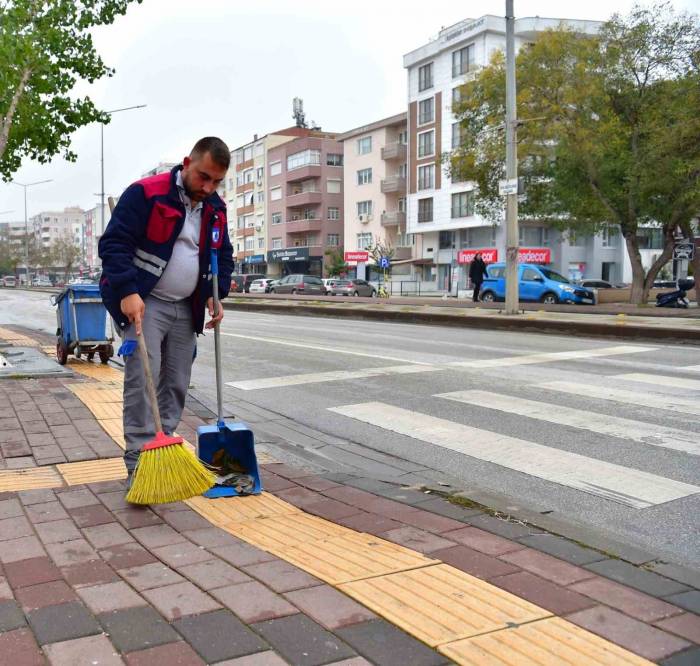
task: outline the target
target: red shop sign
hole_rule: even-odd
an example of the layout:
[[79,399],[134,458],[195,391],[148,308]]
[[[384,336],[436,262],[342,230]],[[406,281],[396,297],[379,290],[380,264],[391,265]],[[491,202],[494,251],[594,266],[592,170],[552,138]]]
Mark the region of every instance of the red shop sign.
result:
[[458,264],[467,264],[473,261],[477,253],[481,253],[485,263],[493,263],[498,261],[498,250],[495,248],[488,248],[484,249],[474,249],[460,250],[458,254]]
[[350,262],[367,263],[369,256],[368,252],[364,251],[356,251],[352,252],[344,252],[344,259],[346,262]]
[[518,253],[518,259],[519,263],[524,263],[547,264],[551,263],[551,248],[519,248]]

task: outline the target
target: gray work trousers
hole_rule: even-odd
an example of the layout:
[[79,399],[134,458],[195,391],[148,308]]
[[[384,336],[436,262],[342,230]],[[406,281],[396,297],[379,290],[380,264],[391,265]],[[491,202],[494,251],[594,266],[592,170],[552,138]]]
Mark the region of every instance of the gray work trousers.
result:
[[[142,330],[146,344],[157,394],[160,416],[164,433],[171,434],[176,430],[182,414],[189,385],[196,341],[189,298],[175,302],[168,302],[149,295],[145,301],[145,312],[142,324]],[[127,470],[131,471],[135,468],[141,447],[155,436],[155,430],[151,407],[145,385],[145,380],[138,349],[133,354],[125,358],[125,373],[123,399],[123,424],[126,447],[124,458]],[[136,339],[135,327],[131,324],[125,331],[124,339]]]

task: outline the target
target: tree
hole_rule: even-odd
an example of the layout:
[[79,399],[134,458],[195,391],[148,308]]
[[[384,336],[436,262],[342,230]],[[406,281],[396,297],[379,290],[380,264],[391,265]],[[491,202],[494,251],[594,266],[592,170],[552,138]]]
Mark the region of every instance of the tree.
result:
[[64,270],[64,276],[67,280],[75,264],[81,259],[82,255],[81,249],[75,244],[70,236],[65,236],[54,241],[50,249],[50,263],[57,268],[62,267]]
[[65,159],[75,162],[76,156],[70,149],[71,134],[77,129],[92,122],[109,122],[109,115],[99,111],[88,97],[73,99],[69,94],[78,80],[94,81],[114,73],[106,66],[94,48],[90,30],[96,26],[111,24],[117,16],[125,13],[131,0],[0,0],[0,137],[0,175],[8,181],[26,156],[43,164],[62,151]]
[[[667,2],[648,9],[635,7],[626,19],[614,14],[596,36],[583,36],[562,28],[543,33],[531,46],[522,48],[517,59],[518,115],[522,122],[518,132],[519,171],[525,180],[526,195],[520,205],[520,215],[583,235],[611,226],[620,228],[631,260],[633,278],[631,301],[645,303],[656,273],[672,256],[675,231],[700,211],[700,25],[696,16],[675,13]],[[462,101],[455,107],[463,128],[463,144],[448,157],[453,179],[475,181],[478,189],[477,212],[491,220],[502,219],[502,199],[498,195],[498,181],[504,173],[505,62],[500,52],[475,80],[463,86]],[[648,271],[644,271],[637,237],[640,224],[659,223],[663,229],[664,249]]]
[[342,248],[328,248],[324,253],[329,259],[327,266],[328,277],[336,277],[347,273],[348,266],[344,259],[344,254]]

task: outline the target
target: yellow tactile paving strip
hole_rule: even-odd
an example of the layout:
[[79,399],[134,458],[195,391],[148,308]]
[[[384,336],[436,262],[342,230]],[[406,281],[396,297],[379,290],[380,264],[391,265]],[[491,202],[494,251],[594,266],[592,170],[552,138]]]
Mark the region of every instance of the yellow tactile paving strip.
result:
[[123,384],[123,373],[111,366],[100,363],[90,362],[86,360],[70,358],[67,364],[69,368],[79,373],[105,383],[110,382],[118,384]]
[[472,666],[549,666],[555,664],[569,664],[573,666],[644,666],[652,663],[582,629],[560,618],[549,618],[518,627],[503,630],[459,641],[442,646],[439,651],[457,663]]
[[196,497],[186,502],[196,511],[216,525],[231,531],[237,524],[255,519],[301,512],[298,508],[268,493],[243,497],[220,498],[216,500],[209,500],[203,497]]
[[29,337],[6,328],[0,326],[0,339],[15,346],[38,346],[38,342],[35,340]]
[[6,470],[0,471],[0,492],[15,492],[25,490],[60,487],[64,484],[55,467],[51,466],[42,467],[26,468],[14,470]]
[[341,585],[339,589],[371,608],[379,608],[383,616],[432,647],[465,638],[505,628],[511,623],[519,624],[551,616],[549,612],[497,587],[445,564],[439,564],[419,569],[392,574]]
[[68,486],[113,480],[126,479],[127,473],[123,458],[112,458],[64,464],[58,464],[56,467]]

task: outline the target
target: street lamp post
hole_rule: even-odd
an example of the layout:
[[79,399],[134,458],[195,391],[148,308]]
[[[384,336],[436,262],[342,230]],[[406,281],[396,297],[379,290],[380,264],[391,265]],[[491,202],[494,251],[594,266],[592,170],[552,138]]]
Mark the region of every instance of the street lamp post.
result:
[[[101,133],[100,132],[101,164],[101,190],[100,194],[101,208],[101,229],[104,233],[105,223],[105,204],[104,199],[105,195],[104,186],[104,123],[100,123]],[[148,105],[142,104],[140,105],[136,105],[103,112],[110,115],[116,113],[136,109],[144,108]]]
[[25,261],[27,285],[29,285],[29,240],[28,227],[27,204],[27,188],[36,185],[52,182],[52,178],[47,180],[37,181],[30,183],[21,183],[17,181],[13,181],[11,182],[23,188],[24,192],[24,212],[25,234]]

